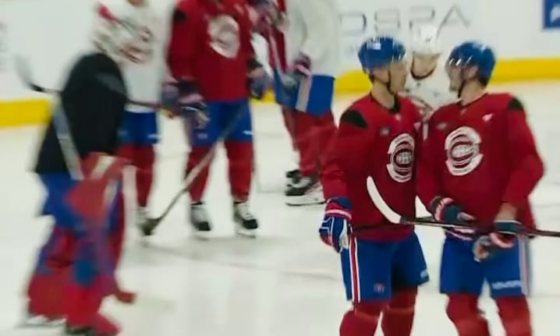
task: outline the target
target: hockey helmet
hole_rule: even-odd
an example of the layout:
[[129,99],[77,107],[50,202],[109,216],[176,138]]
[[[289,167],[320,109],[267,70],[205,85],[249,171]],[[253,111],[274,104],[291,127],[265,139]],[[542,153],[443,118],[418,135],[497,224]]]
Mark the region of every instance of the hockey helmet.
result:
[[452,50],[446,63],[451,66],[457,66],[461,67],[476,66],[478,69],[478,78],[485,84],[488,82],[492,74],[496,61],[495,54],[489,46],[478,42],[469,41],[460,44],[454,48]]
[[431,25],[422,25],[414,28],[412,31],[411,51],[415,53],[431,55],[436,55],[442,52],[439,39],[439,31],[438,27]]
[[405,57],[406,49],[401,42],[394,38],[386,36],[382,36],[374,38],[370,38],[363,42],[358,51],[358,57],[363,70],[368,73],[372,69],[380,67],[396,61],[400,61]]

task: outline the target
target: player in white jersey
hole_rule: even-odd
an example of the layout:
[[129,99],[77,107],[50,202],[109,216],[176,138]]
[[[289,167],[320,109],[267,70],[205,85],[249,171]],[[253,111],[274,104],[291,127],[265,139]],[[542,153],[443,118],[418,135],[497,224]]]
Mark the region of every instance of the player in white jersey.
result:
[[412,53],[410,71],[405,88],[405,94],[410,97],[420,110],[426,117],[437,108],[457,98],[449,92],[449,86],[447,77],[442,66],[440,66],[440,57],[442,50],[439,39],[439,30],[436,26],[420,26],[413,30],[412,35],[412,41],[409,49]]
[[[282,30],[285,44],[285,54],[279,56],[279,48],[275,48],[271,45],[272,58],[277,59],[275,63],[282,63],[283,55],[286,59],[286,70],[276,68],[274,88],[276,100],[287,109],[291,115],[293,138],[299,154],[299,171],[286,192],[288,205],[301,205],[323,203],[324,201],[318,175],[325,148],[329,143],[336,128],[331,110],[335,77],[338,71],[340,59],[340,30],[338,5],[336,0],[284,0],[273,5],[277,12],[271,11],[270,21]],[[272,44],[281,45],[278,41],[268,41]],[[285,13],[277,13],[285,10]]]
[[118,38],[124,40],[126,56],[122,58],[123,71],[128,89],[130,102],[127,106],[119,134],[121,143],[118,153],[119,156],[129,159],[137,169],[136,180],[138,208],[137,223],[140,227],[146,224],[147,216],[146,208],[152,184],[155,155],[154,145],[158,142],[159,138],[157,123],[157,104],[160,98],[165,71],[164,46],[166,38],[165,21],[154,8],[150,0],[100,0],[97,9],[97,19],[94,40],[99,41],[113,35],[117,32],[125,32]]

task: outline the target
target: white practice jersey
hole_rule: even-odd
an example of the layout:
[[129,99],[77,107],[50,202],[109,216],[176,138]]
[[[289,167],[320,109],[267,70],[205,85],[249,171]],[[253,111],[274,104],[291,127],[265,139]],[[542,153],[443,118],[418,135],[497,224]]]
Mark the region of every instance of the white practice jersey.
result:
[[441,68],[437,67],[433,73],[424,78],[416,78],[411,74],[408,76],[405,87],[405,95],[412,99],[412,100],[424,115],[428,115],[433,111],[443,105],[451,102],[457,99],[449,89],[449,83],[447,77]]
[[341,30],[339,20],[339,13],[337,0],[285,0],[286,9],[287,25],[285,33],[286,50],[288,65],[301,54],[307,55],[311,61],[311,72],[315,75],[337,76],[339,70],[341,43]]
[[[113,34],[117,32],[124,35],[119,42],[127,53],[123,60],[123,72],[127,86],[129,98],[134,101],[154,103],[159,102],[163,81],[166,77],[165,56],[164,48],[167,41],[167,30],[163,15],[157,12],[149,1],[143,6],[134,6],[125,0],[101,0],[100,3],[114,20],[107,20],[107,13],[99,14],[98,22],[96,28],[97,33],[105,31]],[[151,108],[136,106],[132,104],[126,108],[130,112],[154,112]],[[115,30],[114,26],[118,26]]]

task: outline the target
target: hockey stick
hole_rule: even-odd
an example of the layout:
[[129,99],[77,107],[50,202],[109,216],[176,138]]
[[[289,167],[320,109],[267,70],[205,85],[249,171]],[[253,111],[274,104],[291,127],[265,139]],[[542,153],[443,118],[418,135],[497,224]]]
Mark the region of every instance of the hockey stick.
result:
[[[24,58],[19,55],[14,55],[14,62],[17,74],[20,79],[27,87],[36,92],[44,93],[52,95],[59,95],[60,91],[55,89],[43,87],[34,82],[30,72],[30,68]],[[122,87],[118,86],[110,79],[102,75],[98,75],[96,79],[107,88],[116,93],[127,98],[127,94]],[[139,106],[152,108],[156,110],[160,109],[161,105],[153,102],[139,101],[128,99],[128,103]]]
[[[58,140],[60,144],[63,157],[72,178],[77,181],[82,181],[84,178],[80,165],[80,159],[71,135],[68,121],[62,106],[60,101],[52,116],[52,120]],[[137,301],[143,302],[147,305],[159,307],[159,309],[166,310],[173,308],[172,303],[155,297],[122,291],[118,285],[115,277],[113,280],[115,296],[120,302],[130,304]],[[88,238],[93,241],[94,248],[99,269],[107,269],[110,265],[109,257],[103,242],[102,233],[92,230],[92,225],[96,224],[91,224],[84,227],[87,233]],[[46,90],[45,88],[34,83],[28,63],[21,57],[16,59],[16,72],[24,84],[25,84],[33,91],[46,93],[57,94],[57,90]],[[116,193],[116,184],[113,183],[110,190],[114,198]]]
[[189,172],[183,181],[183,185],[181,189],[177,191],[175,195],[171,200],[160,216],[148,219],[147,224],[139,228],[144,236],[151,236],[155,230],[167,216],[171,211],[184,193],[188,191],[191,185],[198,175],[208,166],[214,155],[218,147],[234,130],[239,121],[243,116],[243,111],[238,111],[234,119],[230,121],[230,122],[222,132],[209,150],[198,164],[191,170]]
[[[434,220],[429,217],[427,218],[409,218],[401,216],[390,208],[382,198],[378,190],[372,177],[367,177],[367,189],[371,200],[384,217],[390,222],[394,224],[406,224],[410,225],[442,228],[455,229],[466,229],[477,230],[471,226],[459,223],[448,223]],[[519,235],[528,236],[535,236],[560,238],[560,231],[555,231],[527,228],[522,226],[518,232],[515,232]],[[511,234],[511,231],[501,231],[502,233]]]

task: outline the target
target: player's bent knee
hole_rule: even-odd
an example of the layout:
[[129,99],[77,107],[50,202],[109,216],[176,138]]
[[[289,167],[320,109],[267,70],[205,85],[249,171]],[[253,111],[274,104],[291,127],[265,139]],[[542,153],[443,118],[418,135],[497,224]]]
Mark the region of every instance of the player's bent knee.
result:
[[410,314],[414,313],[416,299],[418,291],[417,287],[409,288],[396,291],[393,294],[393,296],[387,308],[391,313],[404,314]]
[[479,315],[478,304],[478,300],[475,295],[469,294],[458,293],[456,294],[449,294],[448,297],[449,298],[446,311],[447,315],[451,321],[455,322],[468,318]]
[[377,323],[380,314],[387,305],[387,301],[373,300],[366,301],[358,302],[353,304],[353,311],[355,316],[360,319],[367,320]]

